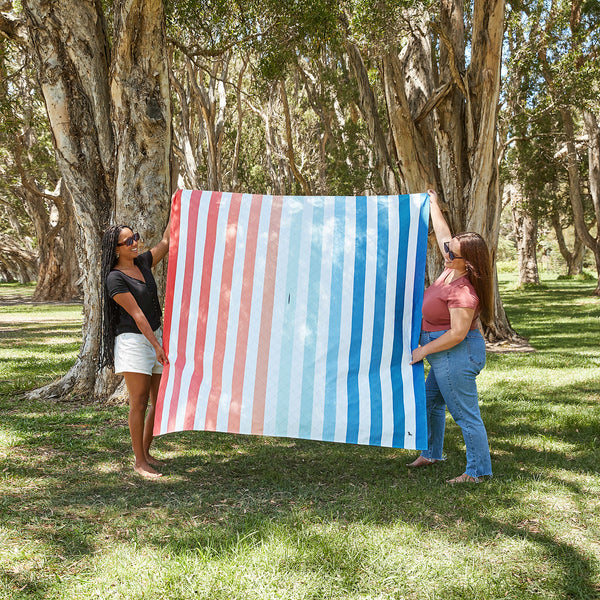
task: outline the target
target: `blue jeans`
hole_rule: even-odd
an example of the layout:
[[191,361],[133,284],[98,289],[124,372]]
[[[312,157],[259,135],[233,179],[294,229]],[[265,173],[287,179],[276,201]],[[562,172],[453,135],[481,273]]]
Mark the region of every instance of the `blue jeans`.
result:
[[[473,477],[492,476],[491,460],[486,430],[481,417],[478,401],[476,377],[484,366],[486,357],[485,344],[483,338],[478,330],[471,330],[461,343],[449,349],[428,355],[427,359],[431,366],[426,382],[426,404],[428,427],[428,449],[421,454],[429,460],[442,460],[445,425],[445,406],[461,429],[466,447],[467,464],[465,473]],[[421,332],[421,346],[440,337],[445,331]]]

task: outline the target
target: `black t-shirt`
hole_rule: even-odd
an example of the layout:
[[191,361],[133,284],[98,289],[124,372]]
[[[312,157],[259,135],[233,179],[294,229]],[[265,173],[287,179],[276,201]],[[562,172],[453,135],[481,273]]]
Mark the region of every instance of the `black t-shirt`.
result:
[[[156,283],[151,270],[153,259],[151,252],[147,251],[134,259],[134,263],[140,269],[145,281],[141,281],[118,270],[112,270],[107,277],[106,284],[108,293],[111,298],[120,293],[132,293],[138,305],[146,317],[153,331],[159,328],[162,314],[158,299]],[[116,327],[115,336],[126,332],[141,333],[133,318],[124,308],[117,304],[119,319]]]

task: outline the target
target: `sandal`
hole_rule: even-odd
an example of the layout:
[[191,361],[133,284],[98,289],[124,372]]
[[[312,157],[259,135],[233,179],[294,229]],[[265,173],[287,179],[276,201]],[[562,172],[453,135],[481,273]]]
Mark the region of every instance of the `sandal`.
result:
[[463,474],[452,479],[447,480],[446,482],[451,484],[462,483],[480,483],[483,481],[483,477],[473,477],[467,474],[468,473],[463,473]]
[[413,468],[428,466],[440,461],[436,459],[428,459],[421,455],[412,462],[407,464],[406,466]]

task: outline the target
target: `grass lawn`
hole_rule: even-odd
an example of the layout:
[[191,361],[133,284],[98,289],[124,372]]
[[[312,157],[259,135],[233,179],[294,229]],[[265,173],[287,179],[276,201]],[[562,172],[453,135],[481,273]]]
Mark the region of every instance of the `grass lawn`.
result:
[[[458,428],[449,418],[445,448],[448,461],[414,473],[404,465],[415,457],[414,452],[282,439],[193,432],[166,435],[155,442],[156,455],[168,462],[163,479],[144,481],[133,472],[126,406],[101,406],[82,402],[24,401],[21,391],[44,384],[63,373],[77,356],[82,310],[77,306],[14,304],[0,306],[0,599],[290,599],[524,599],[528,598],[591,599],[600,595],[600,300],[590,296],[595,282],[547,280],[542,287],[515,290],[510,276],[502,276],[503,299],[513,326],[538,350],[530,354],[489,354],[487,367],[479,377],[482,411],[489,432],[495,476],[484,484],[452,487],[444,481],[464,471],[464,445]],[[0,286],[0,299],[19,291]]]

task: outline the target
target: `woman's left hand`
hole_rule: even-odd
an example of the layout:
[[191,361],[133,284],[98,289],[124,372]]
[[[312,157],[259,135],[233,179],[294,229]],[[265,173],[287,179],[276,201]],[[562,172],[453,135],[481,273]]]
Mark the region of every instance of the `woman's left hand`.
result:
[[424,350],[424,346],[418,346],[412,353],[412,361],[408,364],[412,365],[422,361],[424,359],[427,354]]
[[168,365],[169,363],[167,356],[162,346],[160,346],[155,349],[156,353],[156,356],[159,363],[164,366]]

